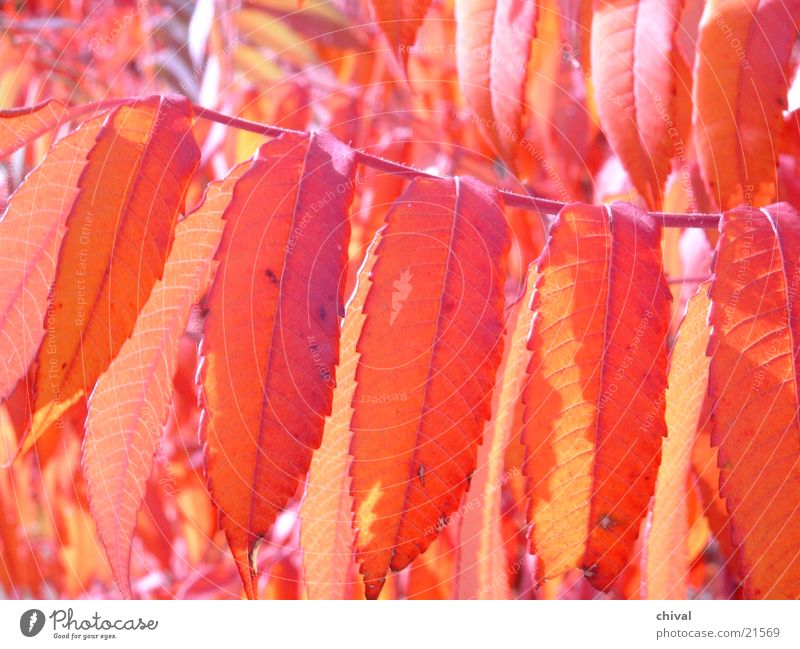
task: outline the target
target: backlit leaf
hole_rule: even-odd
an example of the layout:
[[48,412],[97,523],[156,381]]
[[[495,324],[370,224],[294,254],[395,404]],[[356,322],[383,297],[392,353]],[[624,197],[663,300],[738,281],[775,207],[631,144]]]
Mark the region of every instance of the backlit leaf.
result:
[[86,479],[91,512],[119,587],[125,595],[130,596],[129,563],[132,536],[157,447],[169,409],[180,339],[188,320],[192,304],[198,300],[207,285],[213,255],[222,235],[223,223],[221,216],[231,198],[236,183],[250,165],[244,164],[235,169],[225,180],[210,184],[204,203],[176,226],[173,246],[165,264],[163,277],[156,284],[138,319],[133,333],[97,384],[90,398],[83,450],[83,466]]
[[378,233],[369,248],[359,273],[355,290],[347,306],[341,334],[340,362],[336,371],[336,386],[333,393],[332,414],[326,420],[322,443],[312,459],[305,496],[301,509],[301,543],[306,583],[310,599],[346,599],[349,583],[355,577],[353,549],[354,539],[351,520],[352,502],[349,477],[352,406],[353,396],[356,388],[355,375],[359,355],[356,351],[356,344],[364,323],[363,305],[370,286],[369,278],[375,263],[374,249],[381,235]]
[[27,371],[45,334],[45,313],[48,307],[48,295],[55,277],[59,249],[65,230],[65,222],[80,191],[78,181],[87,164],[87,155],[103,127],[104,117],[92,120],[56,144],[41,164],[31,172],[10,199],[0,223],[0,360],[0,397],[7,399],[18,381]]
[[219,267],[206,305],[209,311],[202,343],[204,419],[207,473],[212,495],[220,511],[220,519],[248,597],[256,597],[255,552],[308,470],[312,453],[320,445],[325,417],[330,414],[335,369],[339,353],[339,312],[342,307],[342,285],[350,230],[347,213],[354,189],[353,151],[329,135],[286,135],[263,145],[250,170],[240,180],[224,216],[226,227],[217,256]]
[[710,296],[712,300],[709,384],[709,392],[715,405],[711,443],[719,449],[718,464],[721,470],[720,493],[726,499],[734,545],[739,547],[746,596],[754,598],[796,598],[800,592],[800,427],[798,417],[800,379],[795,362],[800,338],[800,305],[795,297],[800,276],[800,216],[794,208],[784,203],[761,210],[742,207],[727,212],[722,219]]
[[780,135],[783,130],[783,112],[788,106],[787,100],[790,56],[800,28],[800,0],[709,0],[705,5],[699,32],[695,67],[693,123],[698,160],[711,198],[721,209],[729,209],[743,203],[761,207],[774,200]]
[[484,132],[499,154],[511,168],[522,140],[521,119],[525,109],[524,98],[532,40],[535,34],[538,15],[538,0],[457,0],[455,4],[457,27],[456,48],[459,78],[466,103],[480,121]]
[[401,570],[430,545],[460,503],[476,465],[477,448],[490,412],[492,388],[502,352],[503,290],[509,235],[498,194],[472,179],[416,179],[390,210],[385,231],[375,252],[376,259],[364,308],[366,320],[356,348],[361,355],[356,372],[357,385],[353,400],[352,483],[357,556],[369,599],[378,597],[388,569]]
[[664,391],[666,387],[666,350],[670,295],[661,270],[660,230],[649,216],[628,204],[616,203],[609,208],[572,204],[562,209],[540,263],[540,274],[532,306],[536,316],[529,344],[532,355],[523,396],[525,407],[523,440],[527,448],[525,468],[530,490],[531,550],[537,554],[538,579],[548,579],[579,566],[595,588],[608,589],[627,564],[653,491],[661,450],[661,437],[667,432],[664,420]]
[[162,270],[173,239],[175,223],[182,209],[186,188],[199,161],[199,151],[189,130],[192,117],[190,104],[183,98],[153,97],[117,108],[108,117],[88,158],[88,163],[79,180],[79,194],[68,217],[45,323],[47,332],[38,353],[34,418],[24,446],[28,449],[70,406],[89,392],[131,334],[137,318]]
[[636,188],[651,208],[656,209],[661,205],[674,148],[683,144],[676,123],[675,98],[677,81],[676,58],[673,46],[683,0],[600,0],[595,2],[591,35],[592,78],[599,116],[605,133]]
[[417,32],[431,3],[431,0],[370,0],[378,25],[385,35],[391,46],[395,57],[405,66],[409,55],[409,48],[415,44]]
[[667,437],[664,441],[651,514],[645,533],[645,552],[642,570],[643,596],[652,599],[686,599],[688,595],[688,582],[691,557],[689,555],[689,494],[693,448],[707,391],[709,359],[705,356],[709,338],[708,315],[710,306],[707,284],[703,284],[690,301],[669,360],[669,387],[666,393],[666,411]]

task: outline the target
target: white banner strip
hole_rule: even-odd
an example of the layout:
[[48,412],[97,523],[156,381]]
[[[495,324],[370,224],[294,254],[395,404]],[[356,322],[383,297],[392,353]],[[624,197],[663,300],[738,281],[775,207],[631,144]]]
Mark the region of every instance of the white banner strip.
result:
[[0,647],[87,646],[97,642],[110,647],[181,647],[187,642],[200,642],[202,647],[278,647],[377,646],[381,649],[527,647],[577,646],[652,647],[685,646],[750,647],[800,647],[800,602],[681,601],[671,602],[593,600],[589,601],[338,602],[238,601],[71,601],[6,601],[0,603]]

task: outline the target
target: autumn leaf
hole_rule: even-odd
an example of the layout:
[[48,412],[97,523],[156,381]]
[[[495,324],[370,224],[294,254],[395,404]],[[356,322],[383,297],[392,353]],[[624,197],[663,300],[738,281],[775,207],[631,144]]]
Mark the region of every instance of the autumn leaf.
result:
[[703,283],[689,302],[686,314],[678,332],[677,341],[670,354],[665,416],[668,437],[663,441],[662,460],[659,468],[651,513],[645,533],[645,550],[642,569],[643,595],[650,599],[686,599],[688,595],[688,581],[691,558],[689,554],[689,487],[692,474],[692,452],[701,418],[707,390],[709,361],[706,354],[709,338],[708,316],[710,307],[708,296],[708,283]]
[[711,199],[722,209],[729,209],[743,203],[761,207],[774,200],[780,136],[783,130],[783,111],[787,108],[790,56],[800,28],[800,0],[710,0],[705,5],[698,36],[693,96],[694,104],[693,126],[698,160]]
[[[386,229],[375,251],[376,259],[364,308],[366,319],[356,349],[361,354],[356,372],[357,385],[353,399],[352,484],[357,557],[364,580],[368,599],[378,597],[387,571],[403,569],[430,544],[459,505],[476,465],[477,448],[490,410],[492,386],[502,353],[503,285],[509,236],[498,194],[476,181],[459,177],[451,180],[416,179],[388,212]],[[395,284],[405,273],[411,285],[401,303],[394,302]]]
[[532,305],[536,318],[528,344],[532,354],[523,395],[525,406],[523,441],[527,448],[525,473],[529,479],[530,497],[531,551],[538,555],[538,579],[550,579],[578,566],[596,589],[608,589],[626,565],[653,491],[661,450],[661,438],[666,432],[664,420],[664,391],[666,387],[666,350],[670,295],[661,273],[660,230],[648,215],[628,204],[616,203],[609,208],[572,204],[562,209],[540,263],[540,274]]
[[255,554],[258,546],[308,470],[313,450],[320,446],[325,417],[330,414],[335,369],[339,353],[339,311],[342,307],[342,283],[350,230],[347,213],[355,185],[352,151],[330,135],[286,135],[264,145],[247,173],[240,180],[224,216],[227,225],[217,255],[219,266],[206,305],[209,311],[202,342],[204,419],[209,486],[248,598],[256,598]]
[[404,67],[408,64],[409,49],[415,44],[417,32],[431,4],[431,0],[370,0],[370,4],[377,20],[378,25],[383,32],[392,48],[393,54]]
[[504,161],[513,169],[518,147],[522,144],[522,117],[525,111],[524,98],[532,40],[535,36],[538,13],[538,0],[457,0],[455,4],[457,27],[456,49],[459,78],[466,103],[484,127],[483,131]]
[[225,8],[206,0],[178,10],[140,12],[134,3],[5,3],[0,50],[0,596],[65,598],[367,598],[583,599],[800,597],[798,330],[800,156],[800,0],[336,0],[249,0]]
[[800,215],[792,206],[783,203],[760,210],[744,207],[725,212],[721,223],[712,286],[709,392],[714,404],[712,444],[719,449],[720,493],[726,500],[734,546],[738,547],[747,598],[796,598],[800,592],[800,467],[800,426],[798,422],[798,375],[795,365],[800,307],[794,297],[800,272]]
[[176,226],[173,245],[165,265],[162,279],[158,281],[137,320],[133,334],[123,345],[118,355],[99,380],[90,398],[83,449],[83,467],[86,478],[90,509],[120,590],[126,597],[131,597],[129,570],[131,544],[137,515],[144,496],[146,484],[170,405],[180,338],[187,324],[191,307],[205,291],[213,256],[222,235],[223,223],[221,216],[230,201],[237,182],[249,168],[250,164],[243,164],[233,170],[225,180],[210,184],[203,204]]
[[365,320],[363,307],[370,285],[369,279],[375,263],[374,251],[381,236],[379,231],[367,250],[363,265],[359,271],[355,289],[347,305],[341,331],[340,353],[341,359],[336,370],[336,386],[333,393],[332,414],[326,419],[321,446],[314,455],[310,467],[306,491],[301,509],[301,544],[309,599],[346,599],[348,587],[355,576],[353,550],[354,539],[351,521],[352,503],[349,472],[351,431],[350,424],[353,412],[352,402],[356,387],[355,375],[359,357],[355,347]]
[[[731,520],[728,514],[725,500],[720,494],[720,470],[718,466],[718,449],[712,446],[713,424],[711,414],[714,408],[707,394],[701,418],[702,425],[698,429],[692,453],[692,461],[698,498],[703,509],[704,515],[708,522],[710,531],[713,535],[720,551],[721,564],[719,572],[728,577],[727,584],[735,588],[741,580],[741,562],[738,556],[738,548],[734,547],[731,531]],[[728,597],[732,596],[732,591],[724,593]]]
[[651,209],[658,209],[662,202],[674,149],[685,135],[677,130],[674,113],[677,78],[674,38],[679,21],[683,0],[601,0],[595,3],[591,34],[592,78],[599,115],[606,135],[637,189]]
[[15,109],[0,111],[0,158],[4,158],[37,137],[57,127],[60,122],[65,119],[67,112],[66,106],[60,101],[55,99],[49,99],[32,106]]
[[89,392],[134,329],[136,320],[156,281],[161,277],[188,183],[198,163],[200,153],[189,131],[191,124],[191,106],[185,99],[154,97],[118,107],[108,117],[88,157],[86,168],[79,178],[79,191],[67,219],[51,298],[45,318],[46,334],[36,358],[36,393],[32,426],[24,444],[27,450],[75,402]]
[[517,466],[510,470],[506,468],[506,452],[510,443],[519,436],[522,410],[519,399],[530,355],[526,342],[533,322],[533,313],[529,308],[537,276],[536,264],[531,264],[526,277],[525,290],[516,303],[507,323],[508,335],[503,363],[498,374],[492,417],[486,428],[485,441],[479,452],[479,463],[468,493],[468,504],[464,509],[460,530],[459,559],[457,574],[457,599],[507,599],[511,597],[507,578],[506,554],[500,524],[503,514],[502,497],[503,487],[510,481],[512,470],[518,472]]
[[59,249],[65,232],[66,220],[80,191],[78,181],[88,162],[86,157],[102,129],[105,118],[98,116],[56,144],[42,163],[30,173],[10,199],[0,223],[0,347],[0,397],[7,399],[17,383],[26,373],[38,350],[45,333],[45,313],[48,307],[48,294],[55,277]]

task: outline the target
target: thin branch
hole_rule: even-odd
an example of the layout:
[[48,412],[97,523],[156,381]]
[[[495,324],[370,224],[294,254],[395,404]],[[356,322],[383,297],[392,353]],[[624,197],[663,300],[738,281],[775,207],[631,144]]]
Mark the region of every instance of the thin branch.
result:
[[[231,127],[273,137],[284,133],[301,134],[305,132],[260,123],[226,115],[216,111],[195,105],[195,111],[198,117],[210,120]],[[537,212],[541,215],[555,216],[567,203],[537,196],[518,193],[503,189],[498,189],[507,205]],[[651,216],[665,227],[696,227],[700,228],[717,227],[721,214],[711,213],[674,213],[652,212]],[[402,163],[394,161],[356,149],[356,160],[370,167],[409,179],[417,177],[436,177],[435,175]]]
[[713,275],[709,275],[693,276],[672,276],[666,278],[667,283],[671,285],[676,284],[681,284],[688,283],[686,284],[701,283],[711,279]]
[[[306,132],[261,123],[227,115],[195,104],[194,109],[197,116],[230,127],[251,132],[270,137],[276,137],[285,133],[300,135]],[[498,189],[507,205],[536,212],[543,216],[555,216],[568,203],[528,194],[517,193],[506,189]],[[437,177],[436,175],[393,160],[388,159],[356,149],[355,154],[356,160],[364,165],[409,179],[417,177]],[[674,213],[652,212],[651,216],[664,227],[687,227],[710,228],[717,227],[720,217],[719,213]],[[89,113],[98,112],[128,102],[130,98],[116,98],[70,107],[63,121],[72,120]],[[31,139],[51,129],[45,127],[42,132],[33,133]]]

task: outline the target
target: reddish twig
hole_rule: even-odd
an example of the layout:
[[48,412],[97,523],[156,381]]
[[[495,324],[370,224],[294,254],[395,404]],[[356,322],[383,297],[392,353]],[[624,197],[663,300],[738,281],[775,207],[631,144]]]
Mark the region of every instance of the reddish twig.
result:
[[[301,134],[303,132],[229,116],[219,112],[199,106],[195,106],[195,111],[198,117],[206,119],[231,127],[267,136],[277,136],[283,133]],[[537,212],[542,215],[554,216],[568,203],[536,196],[518,193],[503,189],[498,189],[507,205]],[[435,175],[402,163],[384,158],[361,150],[356,150],[356,159],[367,166],[409,179],[422,176],[427,177],[436,177]],[[718,213],[674,213],[652,212],[651,216],[665,227],[717,227],[720,217]]]
[[[305,132],[233,117],[195,104],[194,109],[198,117],[219,123],[225,126],[247,131],[270,137],[275,137],[285,133],[300,134]],[[506,189],[497,189],[504,199],[506,205],[536,212],[543,216],[555,216],[568,203],[538,196],[514,192]],[[417,177],[437,177],[436,175],[413,167],[409,165],[388,159],[356,149],[355,154],[357,161],[369,167],[410,179]],[[720,217],[719,213],[674,213],[652,212],[651,216],[664,227],[717,227]],[[72,120],[94,111],[98,112],[130,101],[130,98],[115,98],[72,107],[68,109],[65,120]],[[42,133],[34,133],[34,137]]]
[[671,285],[675,284],[690,283],[701,283],[711,279],[713,275],[704,275],[700,276],[675,276],[666,278],[667,283]]

